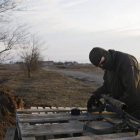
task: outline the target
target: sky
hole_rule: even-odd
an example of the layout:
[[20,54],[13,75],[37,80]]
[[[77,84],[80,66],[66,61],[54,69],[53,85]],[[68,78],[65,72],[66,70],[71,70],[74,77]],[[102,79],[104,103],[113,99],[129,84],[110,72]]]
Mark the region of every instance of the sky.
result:
[[45,42],[42,53],[44,60],[65,61],[76,61],[80,63],[89,63],[89,54],[90,50],[94,47],[101,47],[105,49],[112,49],[125,52],[134,55],[140,63],[140,0],[25,0],[25,2],[17,8],[14,12],[14,21],[18,24],[25,24],[29,27],[28,29],[31,33],[36,35]]

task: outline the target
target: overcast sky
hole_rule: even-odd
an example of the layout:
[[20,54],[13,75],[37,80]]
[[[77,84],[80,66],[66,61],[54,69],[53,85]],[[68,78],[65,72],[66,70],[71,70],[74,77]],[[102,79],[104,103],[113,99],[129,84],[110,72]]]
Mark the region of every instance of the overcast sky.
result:
[[19,24],[23,23],[29,26],[30,33],[36,33],[41,39],[46,41],[45,49],[42,54],[45,56],[44,60],[64,61],[68,61],[89,62],[88,56],[91,49],[96,46],[102,47],[106,49],[113,49],[129,53],[133,55],[140,61],[140,4],[140,0],[27,0],[23,5],[19,7],[19,11],[15,12],[16,22]]

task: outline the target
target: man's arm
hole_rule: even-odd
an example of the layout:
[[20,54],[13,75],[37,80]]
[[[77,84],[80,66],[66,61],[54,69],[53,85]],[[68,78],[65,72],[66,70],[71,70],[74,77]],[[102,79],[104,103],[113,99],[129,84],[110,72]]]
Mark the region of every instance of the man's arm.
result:
[[98,100],[100,99],[100,95],[106,93],[106,91],[105,84],[102,85],[104,86],[99,87],[95,92],[94,90],[93,94],[89,99],[87,103],[87,106],[88,112],[92,112],[92,106],[98,106]]
[[106,93],[105,82],[104,83],[104,84],[95,91],[94,90],[93,95],[98,96],[102,95],[100,94],[105,94]]
[[97,90],[93,92],[93,96],[94,95],[97,96],[95,95],[100,96],[102,94],[107,94],[106,83],[107,76],[107,72],[105,71],[103,78],[104,82],[102,86],[97,89],[95,89]]

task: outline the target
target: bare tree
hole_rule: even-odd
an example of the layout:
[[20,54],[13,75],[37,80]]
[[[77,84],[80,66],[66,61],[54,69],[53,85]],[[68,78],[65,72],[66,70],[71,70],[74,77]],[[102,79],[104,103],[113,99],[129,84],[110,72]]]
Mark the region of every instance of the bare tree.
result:
[[21,1],[15,0],[0,0],[0,14],[6,13],[5,12],[15,8],[16,6],[17,8],[17,4],[18,6]]
[[9,51],[10,50],[21,43],[25,39],[26,33],[23,31],[22,26],[18,26],[14,31],[10,33],[11,32],[5,32],[0,34],[0,41],[2,48],[0,50],[0,54],[6,51]]
[[9,22],[12,16],[11,17],[11,13],[14,11],[12,10],[17,10],[15,9],[19,6],[18,5],[22,4],[20,3],[26,0],[0,0],[0,24],[3,23],[4,25]]
[[21,56],[20,54],[22,61],[23,59],[23,65],[25,69],[27,72],[28,79],[29,78],[31,78],[31,73],[34,71],[38,70],[40,68],[41,54],[40,56],[39,45],[40,45],[39,42],[34,38],[36,37],[32,37],[31,41],[27,44],[29,45],[24,46],[23,51],[22,49]]
[[9,50],[13,49],[13,47],[14,49],[16,45],[17,46],[22,42],[20,42],[22,38],[26,35],[25,34],[22,29],[23,28],[22,26],[18,26],[14,29],[7,30],[7,25],[8,27],[7,23],[11,22],[8,20],[6,20],[7,22],[2,23],[4,22],[2,21],[6,21],[4,20],[7,19],[6,13],[7,14],[10,10],[13,11],[11,10],[15,8],[24,0],[0,0],[0,29],[1,27],[0,34],[0,62],[4,61],[7,56],[9,56],[10,52]]
[[9,57],[11,53],[10,49],[11,50],[15,50],[14,49],[20,48],[26,39],[28,35],[28,34],[25,30],[27,29],[23,26],[18,26],[17,28],[10,32],[11,31],[9,31],[2,33],[0,33],[0,63],[6,60],[7,60],[7,61],[11,59],[11,57]]

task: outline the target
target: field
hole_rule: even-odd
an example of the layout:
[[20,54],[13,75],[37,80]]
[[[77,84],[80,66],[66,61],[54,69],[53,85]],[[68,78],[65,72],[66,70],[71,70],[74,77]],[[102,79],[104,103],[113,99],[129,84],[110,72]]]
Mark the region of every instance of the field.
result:
[[[30,79],[27,78],[27,76],[26,72],[22,71],[19,65],[0,65],[0,88],[7,89],[15,95],[19,96],[24,102],[24,108],[29,108],[32,106],[43,106],[41,107],[50,106],[54,106],[59,107],[57,106],[68,107],[86,107],[87,101],[91,94],[97,87],[97,86],[92,83],[88,82],[85,82],[71,78],[55,72],[51,71],[47,71],[42,69],[33,73]],[[3,139],[4,136],[6,131],[9,126],[13,126],[15,123],[15,114],[11,114],[10,116],[3,116],[0,114],[1,123],[0,124],[0,139]],[[96,69],[90,66],[83,66],[77,65],[79,66],[56,66],[51,68],[58,69],[68,70],[89,71],[98,71],[98,69]]]
[[[14,94],[19,96],[24,101],[24,105],[26,108],[32,106],[78,106],[85,107],[91,92],[98,88],[91,83],[84,82],[70,78],[58,73],[50,71],[41,70],[33,73],[31,78],[29,80],[27,77],[25,72],[21,71],[20,67],[17,65],[7,65],[2,67],[0,70],[0,77],[1,77],[0,81],[4,81],[2,80],[4,79],[8,80],[1,84],[1,86],[4,86],[11,90]],[[88,68],[89,67],[74,66],[72,67],[68,67],[62,68],[64,67],[57,67],[60,69],[72,69],[87,70]],[[88,69],[91,70],[91,68]]]

